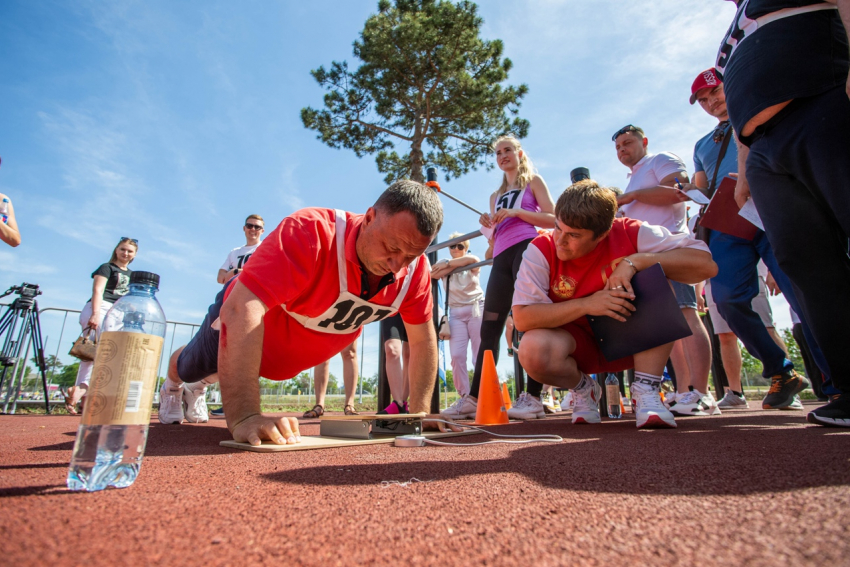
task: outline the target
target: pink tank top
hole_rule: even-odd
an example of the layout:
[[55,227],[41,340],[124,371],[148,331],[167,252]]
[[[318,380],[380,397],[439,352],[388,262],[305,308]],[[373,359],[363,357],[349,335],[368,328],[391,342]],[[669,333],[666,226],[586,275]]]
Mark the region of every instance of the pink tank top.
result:
[[[495,240],[493,253],[494,257],[514,245],[525,240],[536,238],[538,234],[536,228],[529,223],[517,217],[511,217],[496,225]],[[529,184],[525,188],[508,190],[496,200],[495,211],[505,208],[521,209],[532,212],[541,212],[540,207]]]

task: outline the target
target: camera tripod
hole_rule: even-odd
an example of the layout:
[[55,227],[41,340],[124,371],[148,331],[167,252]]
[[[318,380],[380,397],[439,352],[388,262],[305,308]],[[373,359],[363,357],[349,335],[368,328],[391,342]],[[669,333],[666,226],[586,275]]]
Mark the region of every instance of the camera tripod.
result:
[[16,408],[16,403],[24,376],[31,346],[34,346],[36,364],[41,374],[46,413],[50,414],[50,406],[40,322],[36,297],[42,293],[36,284],[23,283],[19,286],[11,286],[0,298],[16,293],[20,296],[14,299],[0,318],[0,392],[11,367],[10,380],[8,384],[2,413],[7,413],[11,398],[13,414]]

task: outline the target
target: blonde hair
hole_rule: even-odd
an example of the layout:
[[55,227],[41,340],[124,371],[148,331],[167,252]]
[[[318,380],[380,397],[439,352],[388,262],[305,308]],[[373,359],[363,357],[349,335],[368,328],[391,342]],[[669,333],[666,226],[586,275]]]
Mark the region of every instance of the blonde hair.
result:
[[[532,162],[525,151],[519,158],[519,162],[517,170],[517,177],[515,183],[516,188],[522,188],[528,185],[536,175],[536,171]],[[495,152],[498,145],[504,142],[510,142],[516,152],[522,150],[522,146],[517,138],[510,134],[502,136],[495,140],[492,146],[492,151]],[[498,197],[505,193],[509,186],[507,175],[505,174],[496,195]]]
[[[463,235],[463,233],[459,232],[454,232],[450,234],[449,238],[450,240]],[[460,242],[457,244],[463,244],[465,248],[466,251],[468,251],[470,246],[470,242],[471,241],[468,240]]]

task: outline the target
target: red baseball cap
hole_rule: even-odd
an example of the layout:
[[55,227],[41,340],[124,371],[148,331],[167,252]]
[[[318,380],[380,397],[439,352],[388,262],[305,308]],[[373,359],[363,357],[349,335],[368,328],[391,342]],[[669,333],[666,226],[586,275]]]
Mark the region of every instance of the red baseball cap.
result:
[[696,101],[698,91],[705,88],[713,88],[723,83],[717,76],[715,69],[712,67],[700,73],[693,82],[691,89],[690,104],[693,105]]

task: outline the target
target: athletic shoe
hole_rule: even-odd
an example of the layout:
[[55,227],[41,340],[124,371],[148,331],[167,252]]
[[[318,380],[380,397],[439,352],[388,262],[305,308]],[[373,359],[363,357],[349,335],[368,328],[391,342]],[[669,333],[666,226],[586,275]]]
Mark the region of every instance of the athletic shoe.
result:
[[794,395],[799,393],[810,385],[808,379],[799,375],[793,369],[789,372],[785,372],[771,377],[771,385],[767,395],[762,402],[763,409],[779,409],[792,403]]
[[224,414],[225,416],[223,406],[213,410],[210,410],[210,415],[217,416],[222,416],[223,418]]
[[377,412],[377,414],[382,415],[389,415],[406,414],[410,412],[407,409],[407,404],[403,402],[400,406],[397,401],[393,400],[387,407],[382,410]]
[[713,393],[709,390],[706,394],[703,394],[702,400],[710,407],[709,415],[720,415],[721,411],[718,405],[717,401],[714,397]]
[[440,412],[442,416],[453,419],[474,419],[477,412],[477,401],[473,400],[469,395],[464,395],[453,404]]
[[811,411],[807,416],[807,422],[818,425],[842,427],[850,427],[850,394],[843,393],[835,397],[826,405]]
[[158,414],[159,421],[164,424],[179,424],[184,421],[183,396],[184,387],[182,384],[176,388],[169,388],[167,379],[161,387]]
[[567,391],[560,403],[560,407],[562,411],[567,412],[572,412],[574,408],[574,399],[573,395],[571,391]]
[[205,397],[207,390],[207,384],[203,381],[195,383],[188,383],[184,385],[183,392],[183,396],[184,412],[186,420],[191,423],[205,423],[209,421],[209,416]]
[[601,419],[599,409],[599,401],[601,396],[602,390],[601,386],[593,379],[588,376],[585,379],[586,384],[583,388],[571,390],[574,401],[574,406],[571,420],[573,424],[579,424],[583,423],[590,424],[600,423]]
[[679,394],[675,391],[669,392],[663,392],[664,397],[663,400],[663,404],[668,408],[672,406],[679,398]]
[[730,390],[727,390],[724,396],[717,404],[718,407],[724,409],[744,409],[748,408],[748,403],[746,399],[743,395],[739,396]]
[[709,415],[708,410],[711,408],[703,401],[701,393],[695,390],[692,390],[676,396],[676,400],[668,405],[669,412],[677,416],[705,416]]
[[540,399],[527,394],[527,392],[522,392],[513,405],[511,409],[507,410],[509,418],[525,420],[537,419],[545,417],[546,412],[543,404]]
[[542,396],[540,400],[543,406],[544,410],[546,414],[554,414],[562,411],[559,404],[556,400],[552,395],[547,393]]
[[792,403],[787,406],[784,406],[778,409],[782,410],[796,410],[800,411],[805,410],[798,395],[794,395]]
[[664,405],[661,401],[658,387],[640,383],[633,383],[630,388],[633,399],[635,403],[636,425],[638,429],[647,428],[676,428],[677,426],[673,415]]

